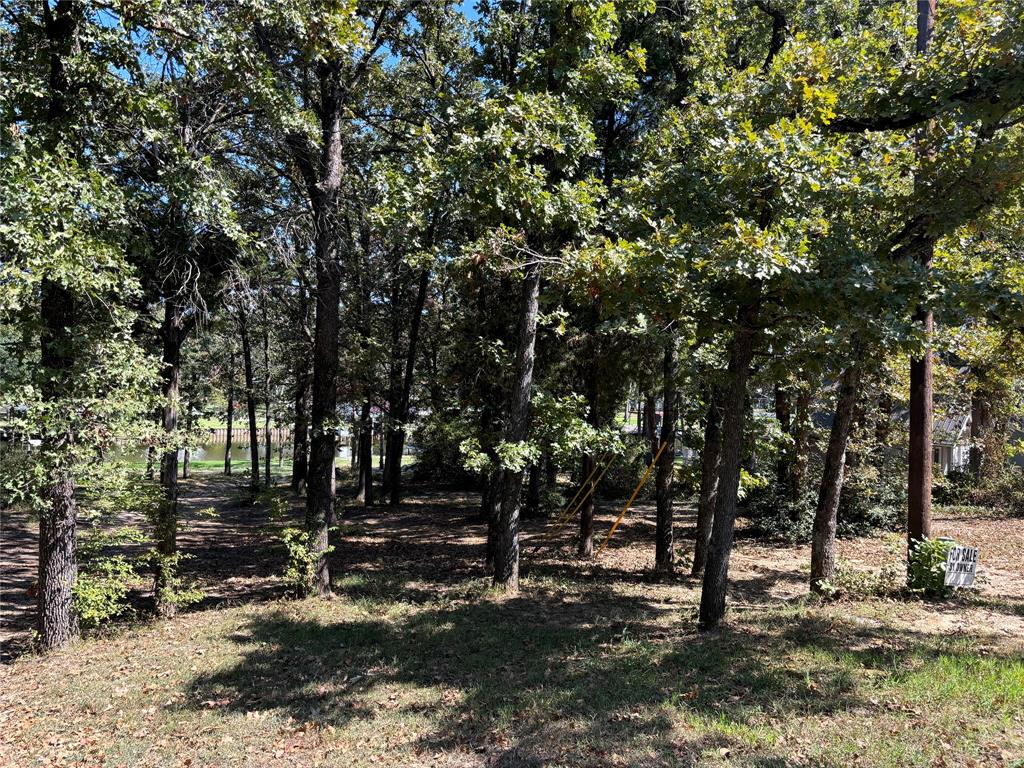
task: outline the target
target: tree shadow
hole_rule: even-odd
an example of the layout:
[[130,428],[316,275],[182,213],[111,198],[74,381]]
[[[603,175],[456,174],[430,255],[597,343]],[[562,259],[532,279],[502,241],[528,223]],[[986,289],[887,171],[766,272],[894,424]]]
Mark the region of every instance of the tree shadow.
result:
[[[698,764],[704,750],[727,747],[750,748],[767,718],[822,715],[861,706],[865,701],[840,647],[814,646],[819,628],[813,619],[794,619],[793,635],[751,625],[697,636],[667,615],[678,610],[595,587],[581,598],[544,594],[500,600],[484,598],[410,612],[395,619],[363,615],[354,620],[322,622],[286,610],[256,618],[235,638],[243,658],[233,667],[194,678],[189,706],[198,708],[207,700],[227,701],[226,708],[242,711],[275,710],[301,721],[312,721],[338,728],[357,720],[374,721],[387,706],[387,692],[400,685],[433,690],[438,702],[409,705],[427,713],[430,724],[412,746],[418,750],[464,750],[487,754],[495,765],[541,765],[566,759],[564,749],[577,755],[567,762],[613,765],[610,744],[618,755],[642,754],[682,764]],[[807,670],[788,666],[778,655],[778,638],[796,647],[813,647],[837,656],[809,678]],[[386,601],[404,589],[402,578],[338,587],[351,598]],[[784,765],[786,759],[765,742],[756,748],[758,765]]]

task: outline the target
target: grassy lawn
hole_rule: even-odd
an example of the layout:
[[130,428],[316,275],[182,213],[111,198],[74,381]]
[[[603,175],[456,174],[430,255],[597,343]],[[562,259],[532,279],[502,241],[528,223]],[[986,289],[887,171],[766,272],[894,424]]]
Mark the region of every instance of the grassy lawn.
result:
[[910,634],[888,619],[900,611],[898,604],[815,607],[801,605],[745,612],[729,630],[705,637],[692,634],[692,605],[664,606],[606,589],[583,590],[542,579],[532,580],[523,596],[506,601],[487,594],[480,583],[467,584],[463,594],[435,594],[396,580],[353,576],[341,579],[335,601],[283,602],[198,613],[87,643],[57,659],[23,659],[6,672],[1,756],[22,765],[326,765],[474,765],[502,759],[501,765],[903,765],[1024,765],[1024,661],[1018,651],[964,637],[944,638]]
[[[972,596],[941,604],[878,599],[827,604],[774,592],[780,583],[802,592],[803,574],[768,571],[804,550],[765,550],[742,542],[735,556],[731,623],[719,632],[699,636],[694,630],[699,583],[687,577],[656,581],[638,563],[649,555],[649,516],[638,512],[606,563],[586,566],[557,552],[530,562],[519,597],[492,594],[476,563],[481,538],[464,538],[472,498],[450,499],[442,493],[415,497],[401,513],[348,509],[338,545],[334,599],[227,601],[168,620],[123,627],[52,657],[25,656],[0,670],[0,765],[175,766],[760,766],[1024,766],[1024,604],[1018,597]],[[279,557],[281,548],[267,541],[267,557]]]

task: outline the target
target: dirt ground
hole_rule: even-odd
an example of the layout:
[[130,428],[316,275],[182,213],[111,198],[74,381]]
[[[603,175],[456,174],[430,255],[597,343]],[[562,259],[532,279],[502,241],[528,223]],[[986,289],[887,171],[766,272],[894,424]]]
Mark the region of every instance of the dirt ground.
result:
[[[167,768],[324,766],[490,768],[669,766],[932,768],[936,766],[1024,767],[1024,519],[936,517],[934,531],[980,547],[979,589],[936,604],[896,595],[822,603],[807,598],[809,549],[756,540],[741,526],[731,561],[728,623],[717,633],[695,632],[701,582],[688,575],[694,510],[681,504],[676,529],[680,572],[666,579],[652,575],[654,519],[651,503],[637,504],[597,561],[575,558],[573,525],[552,535],[552,521],[524,521],[521,594],[511,597],[491,592],[481,564],[485,531],[475,494],[413,486],[400,509],[346,507],[332,543],[335,599],[286,600],[285,551],[274,532],[287,522],[270,518],[237,481],[210,474],[184,482],[181,535],[183,577],[203,588],[205,600],[171,620],[149,620],[151,584],[140,583],[132,598],[138,617],[60,653],[39,657],[30,652],[35,528],[27,518],[4,514],[2,529],[3,664],[0,668],[0,766]],[[840,542],[842,569],[862,574],[904,570],[902,539],[889,535]],[[601,540],[621,505],[600,503],[595,530]],[[292,499],[292,519],[302,519],[301,500]]]
[[[411,488],[401,508],[347,506],[343,514],[341,536],[334,555],[334,573],[405,573],[414,581],[455,583],[480,576],[485,527],[478,515],[476,494],[418,486]],[[192,557],[182,562],[183,576],[201,586],[206,598],[192,610],[270,599],[285,594],[280,577],[286,556],[268,526],[266,511],[246,500],[245,488],[237,480],[210,473],[183,482],[179,546]],[[905,612],[910,627],[917,629],[961,631],[985,630],[1024,639],[1024,519],[988,516],[952,518],[938,514],[933,521],[933,534],[980,548],[977,589],[955,604]],[[654,509],[650,502],[635,503],[599,560],[584,563],[573,556],[574,524],[559,528],[553,520],[523,520],[523,574],[553,574],[579,580],[649,579],[653,561]],[[20,512],[3,511],[0,524],[0,660],[7,662],[28,650],[34,619],[33,585],[36,580],[36,523]],[[767,543],[745,536],[741,520],[730,568],[730,605],[740,611],[744,605],[791,601],[806,596],[810,546]],[[905,561],[901,539],[893,534],[839,541],[839,558],[844,568],[875,573],[885,565],[899,569]],[[687,503],[677,509],[676,537],[681,574],[687,573],[694,532],[694,509]],[[683,574],[659,588],[681,601],[699,596],[699,581]],[[595,538],[600,542],[621,508],[621,502],[609,501],[598,504]],[[149,605],[148,585],[140,584],[132,600],[143,613]]]

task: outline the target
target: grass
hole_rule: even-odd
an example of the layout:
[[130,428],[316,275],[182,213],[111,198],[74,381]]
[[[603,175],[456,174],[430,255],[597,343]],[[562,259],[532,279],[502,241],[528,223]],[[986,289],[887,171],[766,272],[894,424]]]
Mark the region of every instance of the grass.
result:
[[[1022,600],[1014,594],[965,597],[940,605],[880,599],[822,605],[805,598],[805,575],[784,564],[787,550],[773,549],[760,559],[758,544],[743,542],[734,557],[730,625],[706,636],[694,632],[699,583],[688,578],[654,579],[645,570],[651,541],[640,510],[625,524],[612,550],[595,566],[555,556],[530,560],[518,597],[498,595],[479,574],[480,523],[474,523],[476,498],[454,502],[448,492],[430,489],[400,509],[344,507],[337,543],[334,599],[237,603],[229,596],[171,620],[120,627],[51,657],[25,656],[0,671],[0,765],[175,766],[597,766],[995,766],[1024,768],[1024,648],[1020,631],[999,632],[1001,626],[1020,626]],[[283,522],[260,519],[243,486],[211,474],[195,487],[204,502],[221,494],[219,518],[188,521],[209,528],[211,539],[192,541],[198,563],[234,563],[205,575],[212,588],[247,568],[282,569],[281,550],[263,538],[232,554],[223,546],[248,536],[267,536]],[[259,572],[265,595],[281,595],[280,584]],[[799,593],[771,593],[795,579]],[[223,528],[232,520],[261,524],[237,529]],[[979,627],[978,615],[996,618]]]
[[0,740],[36,757],[101,765],[226,765],[326,764],[347,765],[541,765],[831,765],[924,766],[940,764],[1010,765],[1023,756],[1024,662],[1018,653],[979,645],[975,640],[915,634],[889,622],[859,621],[848,607],[796,605],[747,612],[730,629],[704,637],[690,631],[692,606],[668,607],[602,587],[583,588],[532,578],[521,597],[500,598],[475,581],[440,594],[399,577],[352,575],[337,582],[337,600],[284,602],[198,613],[85,643],[55,663],[29,657],[13,665],[7,677],[11,694]]

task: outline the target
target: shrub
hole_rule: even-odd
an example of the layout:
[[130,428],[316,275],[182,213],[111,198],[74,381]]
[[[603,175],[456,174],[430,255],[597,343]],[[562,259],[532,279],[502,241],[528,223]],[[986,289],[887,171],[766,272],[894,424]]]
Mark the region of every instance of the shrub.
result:
[[955,543],[947,539],[926,539],[915,544],[910,553],[908,569],[908,585],[911,590],[930,598],[941,598],[949,595],[952,588],[945,586],[946,560],[949,551]]
[[844,598],[856,600],[872,597],[886,597],[898,593],[902,587],[905,574],[905,565],[903,559],[905,540],[901,535],[889,534],[887,538],[886,556],[883,565],[877,571],[873,569],[867,570],[854,568],[842,561],[837,563],[836,572],[832,579],[821,583],[820,590],[824,596],[832,598]]
[[430,413],[415,429],[415,443],[419,450],[412,472],[415,479],[454,484],[460,487],[474,487],[479,484],[479,475],[465,468],[465,460],[460,447],[464,441],[471,437],[472,433],[468,426],[458,415],[441,413]]
[[1006,465],[999,471],[984,479],[980,485],[972,490],[966,502],[972,505],[996,508],[1017,516],[1024,515],[1024,468],[1013,465]]
[[967,470],[952,470],[948,475],[937,474],[933,479],[933,499],[936,504],[951,506],[965,505],[969,503],[975,486],[974,479]]
[[906,467],[900,462],[884,460],[877,464],[865,461],[849,465],[846,471],[837,516],[837,535],[843,538],[870,535],[881,530],[897,530],[903,528],[906,522]]
[[127,558],[119,555],[100,559],[90,564],[88,568],[81,568],[72,591],[75,608],[83,629],[93,629],[131,610],[127,600],[131,582],[137,579],[138,575],[134,563]]
[[186,559],[193,559],[193,555],[180,552],[175,552],[171,554],[162,554],[154,548],[144,557],[155,571],[158,563],[162,566],[162,571],[164,579],[156,595],[158,602],[181,608],[200,602],[204,596],[202,589],[194,582],[186,582],[180,575],[180,563]]
[[786,492],[773,483],[757,484],[747,491],[743,509],[743,516],[749,520],[753,531],[756,535],[783,540],[789,543],[806,543],[811,538],[815,508],[813,498],[805,493],[800,499],[793,501]]
[[142,531],[133,527],[123,527],[108,531],[93,527],[85,530],[78,543],[78,577],[72,593],[75,605],[83,629],[93,629],[130,611],[127,599],[132,583],[138,580],[137,559],[123,554],[109,554],[112,548],[148,543],[148,539]]
[[[315,548],[314,533],[306,530],[288,526],[281,531],[280,537],[287,551],[287,562],[284,577],[290,589],[299,596],[304,596],[312,593],[316,564],[320,556]],[[333,547],[328,546],[327,552],[333,551]]]
[[[597,492],[601,497],[615,499],[630,497],[647,468],[650,460],[648,454],[650,446],[646,442],[628,441],[623,444],[623,453],[618,456],[601,479]],[[653,498],[655,490],[654,469],[638,495],[637,500]]]

